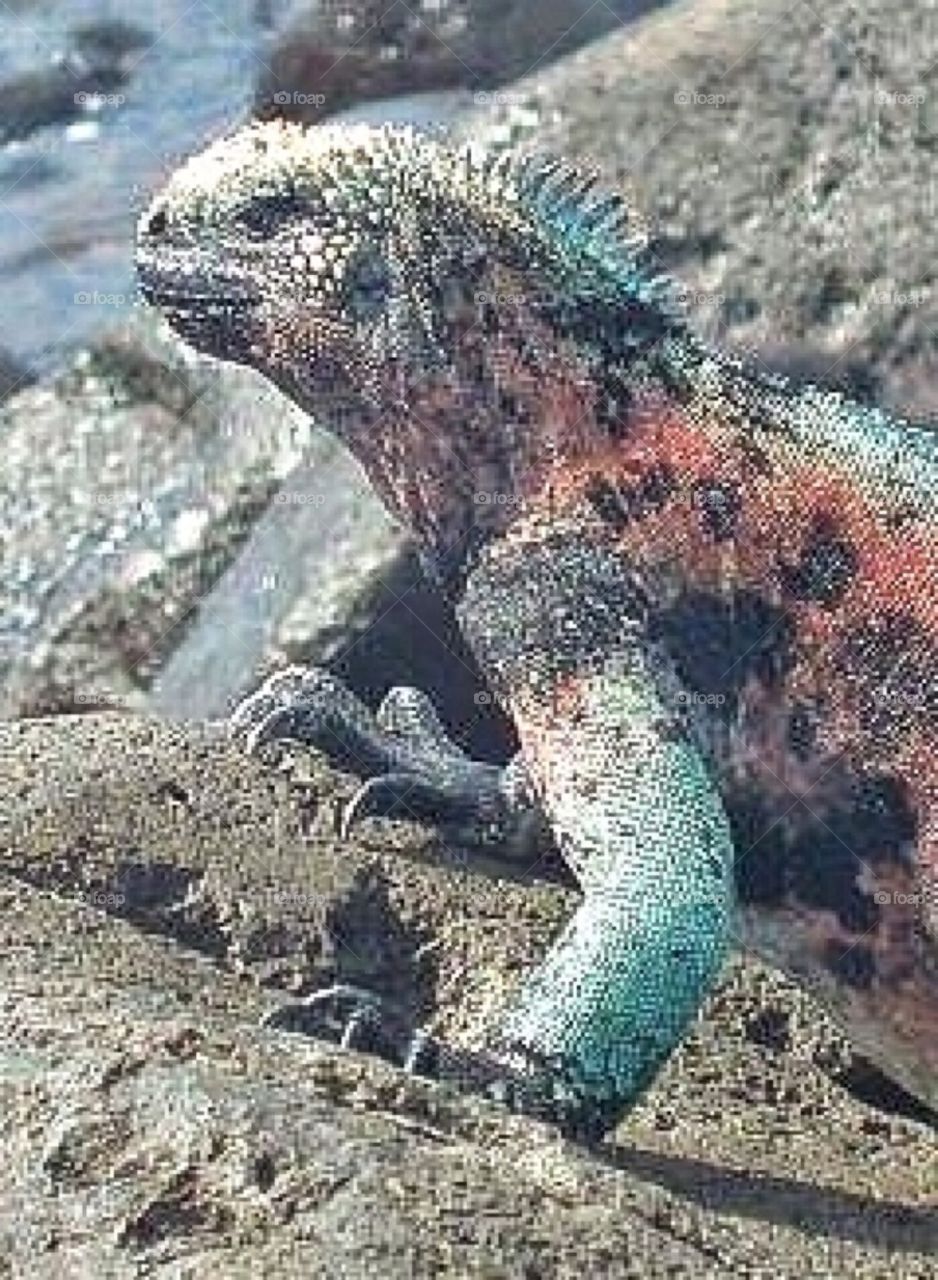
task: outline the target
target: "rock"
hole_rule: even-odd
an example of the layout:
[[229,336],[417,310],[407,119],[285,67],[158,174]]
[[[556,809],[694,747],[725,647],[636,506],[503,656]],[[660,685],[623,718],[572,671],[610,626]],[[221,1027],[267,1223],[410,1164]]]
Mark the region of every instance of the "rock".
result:
[[13,395],[0,408],[0,490],[5,527],[0,552],[0,712],[7,716],[36,711],[134,703],[180,637],[186,619],[227,564],[302,449],[309,430],[301,413],[257,379],[235,376],[220,391],[218,371],[164,338],[155,316],[142,313],[127,328],[80,355],[57,378]]
[[[255,1023],[266,1001],[201,960],[72,905],[42,896],[18,908],[3,929],[6,1028],[3,1037],[5,1112],[0,1199],[4,1253],[18,1275],[82,1277],[180,1267],[202,1276],[354,1277],[503,1274],[504,1265],[570,1275],[615,1257],[642,1256],[691,1274],[702,1258],[695,1245],[670,1238],[627,1204],[635,1179],[590,1165],[537,1131],[523,1139],[530,1175],[518,1179],[519,1124],[488,1116],[470,1103],[438,1104],[427,1086],[399,1083],[388,1068],[341,1056],[300,1037],[259,1031]],[[603,1188],[610,1205],[597,1224],[596,1193]]]
[[373,496],[362,473],[332,438],[317,432],[310,463],[300,463],[283,481],[267,510],[258,518],[242,550],[199,606],[199,614],[155,681],[150,700],[152,710],[175,717],[218,718],[228,713],[235,699],[246,694],[267,667],[301,656],[325,663],[373,621],[377,613],[362,600],[368,585],[391,573],[403,553],[404,537]]
[[40,70],[21,72],[0,84],[0,145],[27,137],[40,128],[74,120],[84,115],[95,95],[109,95],[127,83],[133,67],[131,55],[152,42],[153,37],[141,27],[119,19],[107,20],[101,19],[80,24],[70,32],[67,53]]
[[51,65],[40,71],[20,73],[0,84],[0,145],[27,137],[38,129],[55,124],[63,124],[78,118],[85,112],[87,98],[94,95],[111,93],[123,83],[122,75],[77,67],[68,62]]
[[701,2],[666,7],[507,87],[505,103],[470,112],[458,125],[458,133],[547,150],[598,167],[606,183],[630,186],[664,265],[688,285],[688,304],[707,337],[767,354],[784,345],[811,351],[830,368],[862,364],[887,406],[913,416],[938,417],[933,333],[938,324],[938,300],[930,283],[938,244],[934,155],[938,140],[938,120],[934,120],[938,22],[884,0],[855,5],[839,0],[820,14],[804,6],[793,11],[780,0],[754,6],[743,0],[717,5]]
[[[562,1142],[544,1127],[320,1040],[263,1027],[260,1019],[294,994],[338,977],[370,983],[407,1015],[474,1043],[574,904],[572,892],[444,852],[435,836],[405,824],[370,823],[341,847],[331,833],[331,808],[351,785],[312,756],[286,750],[281,764],[245,759],[212,728],[183,729],[143,718],[104,715],[21,722],[0,728],[0,763],[8,797],[0,817],[0,1074],[5,1124],[0,1129],[0,1245],[11,1274],[47,1277],[142,1273],[159,1268],[207,1276],[510,1276],[870,1275],[927,1273],[937,1237],[933,1132],[852,1099],[826,1073],[848,1053],[806,998],[755,964],[736,965],[653,1090],[605,1145],[591,1153]],[[785,1036],[752,1032],[755,1012],[770,1006]]]
[[446,0],[424,3],[416,9],[404,4],[387,5],[378,0],[359,0],[345,7],[302,4],[287,21],[266,59],[258,87],[257,113],[264,118],[275,116],[311,123],[365,101],[460,88],[474,90],[487,99],[495,87],[541,63],[562,56],[651,8],[658,0],[618,0],[612,5],[589,4],[587,0],[551,0],[535,5],[525,0],[475,0],[470,6]]
[[154,34],[139,25],[120,18],[94,19],[71,28],[70,37],[72,45],[88,62],[96,66],[117,66],[123,68],[128,56],[148,47],[154,40]]
[[432,586],[402,529],[391,521],[352,458],[327,435],[315,433],[310,465],[301,464],[287,477],[230,567],[201,603],[196,616],[154,680],[147,699],[149,710],[178,719],[221,718],[272,669],[294,662],[327,666],[372,706],[394,685],[416,684],[429,694],[457,739],[476,755],[503,760],[513,751],[514,738],[507,721],[489,697],[449,606]]

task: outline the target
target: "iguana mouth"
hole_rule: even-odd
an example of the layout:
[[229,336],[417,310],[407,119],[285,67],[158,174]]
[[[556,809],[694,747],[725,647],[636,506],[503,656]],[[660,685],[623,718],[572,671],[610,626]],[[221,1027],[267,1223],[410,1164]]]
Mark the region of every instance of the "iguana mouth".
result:
[[178,336],[199,352],[224,358],[244,357],[250,349],[257,307],[261,299],[260,292],[244,279],[235,280],[201,272],[189,265],[159,263],[148,255],[139,253],[137,268],[140,294],[146,302],[159,308]]
[[138,278],[142,295],[148,303],[177,313],[197,313],[204,307],[212,309],[219,308],[244,310],[257,304],[261,298],[259,292],[244,281],[225,280],[219,281],[203,276],[196,271],[181,269],[169,270],[140,258],[137,266]]

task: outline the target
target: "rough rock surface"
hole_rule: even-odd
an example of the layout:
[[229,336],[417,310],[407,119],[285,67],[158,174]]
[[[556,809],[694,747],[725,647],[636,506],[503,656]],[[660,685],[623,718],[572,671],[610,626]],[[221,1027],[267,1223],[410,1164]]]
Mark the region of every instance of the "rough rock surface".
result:
[[172,634],[216,577],[267,502],[307,427],[298,412],[255,379],[250,389],[253,417],[219,392],[219,373],[162,339],[154,317],[141,317],[139,328],[127,327],[83,354],[51,382],[19,391],[0,406],[0,430],[4,443],[0,479],[4,534],[0,548],[0,709],[7,716],[37,710],[86,707],[133,700],[176,637]]
[[507,740],[504,725],[479,702],[481,686],[450,612],[429,585],[402,529],[389,518],[352,457],[285,398],[249,370],[202,360],[171,338],[153,314],[140,308],[124,326],[99,340],[52,380],[17,391],[0,408],[0,717],[109,707],[146,707],[174,718],[221,718],[273,666],[292,660],[327,663],[363,696],[375,702],[392,683],[418,682],[436,695],[451,726],[477,751],[496,750]]
[[[80,24],[66,34],[67,54],[47,59],[47,65],[40,69],[20,72],[0,79],[0,145],[23,138],[48,125],[67,122],[87,113],[86,100],[96,95],[105,95],[126,83],[132,71],[132,56],[151,42],[153,36],[143,29],[120,19],[103,19]],[[15,14],[8,9],[8,19]]]
[[507,87],[504,102],[476,109],[458,122],[461,133],[535,146],[597,166],[608,183],[629,186],[650,227],[663,263],[688,285],[688,304],[709,336],[785,358],[784,348],[825,355],[835,378],[850,361],[862,384],[882,384],[884,402],[911,415],[938,418],[934,332],[938,325],[938,296],[933,285],[938,248],[936,153],[938,129],[938,10],[898,6],[893,0],[836,0],[823,8],[780,0],[680,0]]
[[618,27],[658,4],[661,0],[620,0],[599,4],[584,0],[463,0],[427,0],[417,5],[381,0],[354,0],[343,4],[302,2],[286,20],[265,59],[257,90],[257,114],[313,123],[364,101],[460,88],[475,91],[487,102],[496,86],[561,57]]
[[419,827],[370,823],[346,846],[332,836],[334,806],[353,785],[304,753],[284,749],[263,760],[246,760],[212,727],[185,729],[114,714],[18,722],[0,729],[0,762],[8,799],[0,819],[0,1091],[0,1270],[13,1276],[506,1276],[930,1276],[938,1240],[938,1175],[933,1128],[862,1102],[844,1088],[857,1064],[823,1016],[776,975],[749,961],[733,965],[684,1046],[629,1120],[594,1154],[563,1144],[543,1127],[314,1039],[262,1027],[259,1019],[286,999],[337,978],[371,984],[402,1010],[472,1042],[569,911],[572,892],[517,870],[470,862]]
[[31,385],[35,380],[30,370],[15,360],[8,352],[0,347],[0,402],[17,391]]

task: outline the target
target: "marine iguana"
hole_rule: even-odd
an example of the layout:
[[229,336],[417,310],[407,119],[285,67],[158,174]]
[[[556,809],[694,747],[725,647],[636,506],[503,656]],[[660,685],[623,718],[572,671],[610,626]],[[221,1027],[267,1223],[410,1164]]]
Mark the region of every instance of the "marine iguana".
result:
[[506,770],[467,759],[448,740],[425,698],[398,690],[374,722],[330,676],[297,668],[277,673],[233,718],[251,742],[295,736],[340,753],[371,777],[356,812],[414,811],[505,836],[540,812],[583,890],[582,904],[540,968],[523,986],[484,1053],[458,1049],[418,1033],[405,1065],[461,1081],[589,1139],[603,1134],[641,1092],[682,1037],[735,935],[824,998],[864,1052],[928,1105],[938,1105],[938,459],[934,432],[835,394],[769,374],[698,339],[624,198],[551,158],[454,145],[401,128],[303,127],[271,121],[221,139],[179,169],[140,220],[137,256],[142,293],[197,350],[257,368],[348,445],[391,510],[412,528],[428,571],[451,598],[478,663],[515,722],[521,753]]

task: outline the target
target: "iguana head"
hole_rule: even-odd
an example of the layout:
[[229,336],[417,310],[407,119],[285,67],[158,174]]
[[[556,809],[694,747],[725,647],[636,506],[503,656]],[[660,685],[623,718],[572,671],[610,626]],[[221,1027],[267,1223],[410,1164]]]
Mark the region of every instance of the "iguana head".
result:
[[611,393],[590,376],[591,367],[605,374],[635,353],[655,346],[678,320],[665,306],[665,285],[651,271],[643,239],[632,236],[621,197],[591,194],[592,182],[543,157],[521,159],[471,146],[450,146],[407,128],[326,125],[310,128],[275,121],[251,125],[216,142],[177,171],[140,219],[137,258],[142,291],[190,345],[213,356],[254,366],[354,448],[388,503],[437,551],[472,525],[504,522],[508,507],[479,501],[478,492],[512,493],[516,475],[528,471],[544,423],[590,422],[591,402]]
[[255,366],[319,417],[362,396],[380,406],[380,368],[421,331],[420,303],[399,252],[409,242],[401,224],[413,219],[417,184],[402,181],[413,171],[402,159],[414,151],[414,141],[406,129],[377,136],[371,128],[304,128],[275,121],[252,126],[219,141],[181,167],[139,220],[137,257],[138,273],[145,299],[159,306],[178,333],[196,349],[219,358]]
[[580,176],[548,157],[515,158],[467,144],[451,147],[408,127],[302,126],[276,121],[249,125],[185,162],[139,220],[137,262],[144,297],[161,307],[180,334],[200,351],[256,366],[275,379],[288,381],[296,398],[322,411],[321,394],[333,381],[381,401],[380,388],[400,392],[389,373],[399,365],[410,379],[447,362],[460,322],[492,328],[499,320],[488,300],[497,268],[524,274],[528,310],[572,329],[591,302],[596,313],[583,322],[600,339],[604,313],[615,311],[614,329],[624,352],[656,339],[679,318],[667,312],[668,281],[654,274],[644,238],[635,236],[621,195],[591,192],[596,179]]

